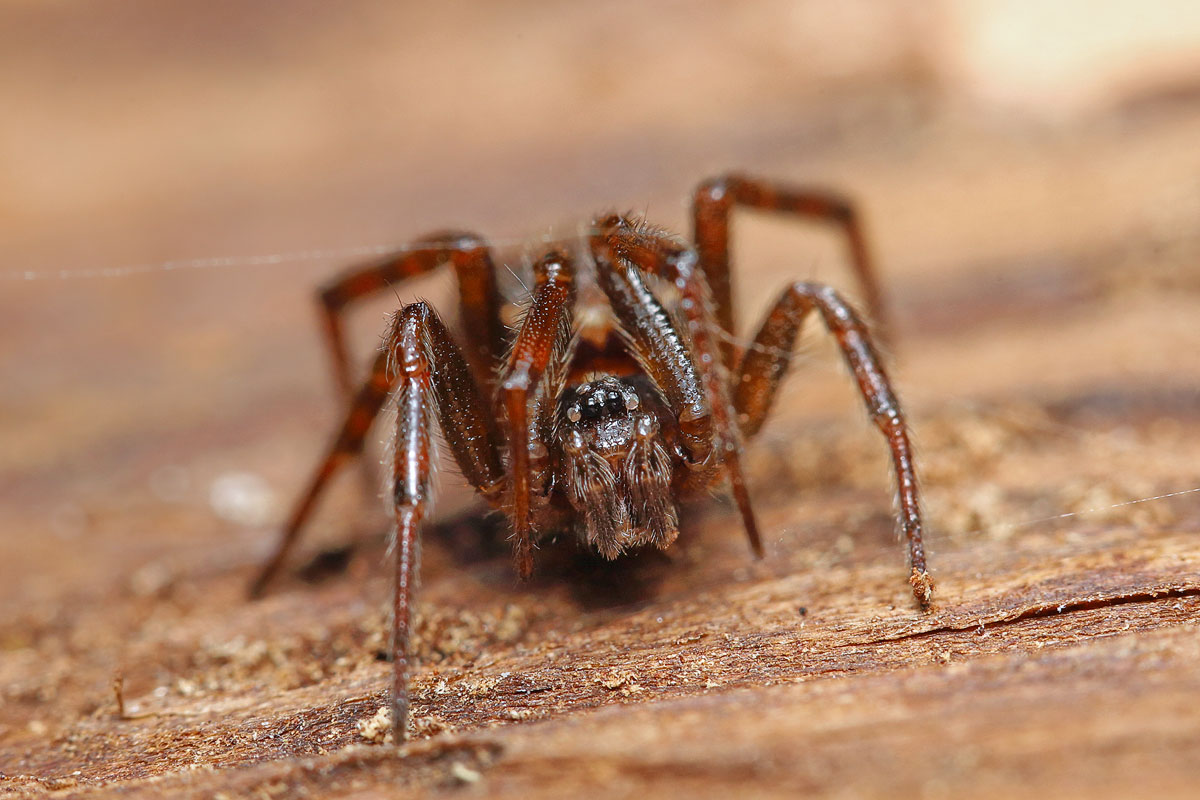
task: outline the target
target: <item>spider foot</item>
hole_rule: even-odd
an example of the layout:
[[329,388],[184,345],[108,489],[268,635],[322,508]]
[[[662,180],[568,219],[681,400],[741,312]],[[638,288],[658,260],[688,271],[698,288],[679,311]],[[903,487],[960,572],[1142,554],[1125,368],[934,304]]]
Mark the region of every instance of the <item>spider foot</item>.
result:
[[913,589],[914,595],[920,604],[923,610],[929,610],[930,602],[933,594],[934,582],[927,570],[919,569],[914,567],[910,576],[909,581]]

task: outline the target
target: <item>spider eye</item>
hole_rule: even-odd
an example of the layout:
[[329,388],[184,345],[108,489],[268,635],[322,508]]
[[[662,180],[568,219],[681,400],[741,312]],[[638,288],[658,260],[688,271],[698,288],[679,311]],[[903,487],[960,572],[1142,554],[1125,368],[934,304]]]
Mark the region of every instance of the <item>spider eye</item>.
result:
[[626,409],[625,401],[620,393],[613,391],[608,394],[606,400],[605,409],[611,414],[619,414]]
[[581,418],[591,421],[599,419],[603,414],[605,406],[605,396],[601,393],[595,393],[590,395],[585,399],[581,408]]
[[579,422],[581,418],[581,412],[578,406],[573,405],[568,408],[567,413],[568,420],[573,423]]
[[632,394],[625,398],[625,409],[628,411],[633,411],[640,407],[640,401],[637,395]]

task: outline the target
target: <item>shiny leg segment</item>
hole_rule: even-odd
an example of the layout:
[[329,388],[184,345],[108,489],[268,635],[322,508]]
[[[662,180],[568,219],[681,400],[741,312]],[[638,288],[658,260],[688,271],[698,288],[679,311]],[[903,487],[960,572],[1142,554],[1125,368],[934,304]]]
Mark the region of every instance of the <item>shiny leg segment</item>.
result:
[[[713,334],[715,323],[712,298],[703,273],[697,269],[696,252],[666,235],[616,215],[597,220],[591,246],[597,265],[599,280],[619,320],[632,339],[642,365],[662,388],[678,422],[680,433],[690,460],[698,466],[724,467],[752,549],[761,557],[762,545],[740,462],[741,438],[728,388],[728,374]],[[679,335],[665,309],[642,279],[643,272],[673,283],[680,295],[680,307],[692,348]]]
[[[726,332],[735,335],[734,302],[730,265],[730,239],[731,215],[735,206],[786,214],[797,217],[828,221],[840,227],[848,244],[851,265],[859,284],[875,330],[888,334],[890,328],[874,262],[868,247],[860,216],[849,201],[835,193],[819,189],[791,187],[776,182],[736,175],[728,175],[704,181],[695,191],[693,201],[693,237],[702,268],[712,289],[718,321]],[[732,363],[733,347],[728,343],[722,347],[727,363]]]
[[738,368],[733,400],[743,432],[749,437],[757,433],[769,412],[781,382],[789,366],[795,341],[809,313],[816,309],[829,332],[833,335],[858,386],[873,421],[886,438],[891,453],[897,485],[900,528],[908,544],[911,570],[910,579],[914,594],[922,606],[927,606],[932,595],[933,581],[927,571],[922,538],[922,525],[914,460],[904,417],[881,360],[865,325],[851,306],[831,288],[818,284],[797,282],[788,287],[768,314],[753,342],[746,351]]
[[[473,378],[463,355],[438,317],[424,302],[408,305],[397,314],[387,344],[376,358],[369,377],[357,394],[340,428],[290,515],[274,552],[252,585],[251,595],[260,596],[281,568],[329,481],[340,467],[361,453],[366,434],[395,386],[407,387],[413,382],[399,369],[404,357],[402,334],[406,325],[412,327],[418,354],[429,366],[430,376],[422,379],[433,386],[441,415],[439,420],[459,468],[472,486],[494,505],[502,493],[503,477],[500,455],[502,438],[489,414],[484,398]],[[402,439],[396,445],[398,455],[403,453]]]
[[[533,566],[533,530],[531,512],[531,488],[534,470],[548,470],[546,447],[530,437],[531,432],[539,433],[541,414],[552,413],[552,409],[538,409],[537,404],[546,402],[546,392],[539,395],[538,389],[548,372],[553,380],[557,380],[564,362],[564,350],[570,338],[571,313],[575,292],[571,261],[565,253],[553,251],[542,258],[534,267],[536,283],[532,299],[518,332],[500,379],[499,393],[509,424],[508,446],[511,478],[511,516],[514,528],[512,533],[516,570],[522,579],[530,578]],[[530,418],[531,404],[535,404],[532,428]],[[531,450],[536,450],[536,456],[531,459]]]
[[343,316],[351,305],[405,280],[430,272],[447,263],[452,265],[457,277],[466,343],[466,354],[481,388],[488,389],[492,377],[491,367],[502,354],[505,330],[500,317],[501,300],[490,251],[482,238],[474,234],[459,232],[440,232],[423,238],[410,247],[367,264],[351,267],[322,286],[318,292],[322,325],[339,390],[348,401],[352,398],[354,383],[344,336]]

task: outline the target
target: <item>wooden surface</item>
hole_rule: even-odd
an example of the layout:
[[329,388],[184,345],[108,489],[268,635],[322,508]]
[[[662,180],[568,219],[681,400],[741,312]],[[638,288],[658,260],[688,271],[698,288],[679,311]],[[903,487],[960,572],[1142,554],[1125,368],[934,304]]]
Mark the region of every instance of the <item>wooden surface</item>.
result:
[[[4,378],[0,475],[0,796],[374,796],[460,794],[507,797],[946,796],[1188,796],[1200,782],[1200,491],[1200,150],[1200,109],[1186,93],[1114,102],[1081,122],[1018,121],[969,104],[930,78],[905,46],[862,48],[855,81],[838,80],[817,47],[774,89],[761,82],[788,50],[719,51],[715,96],[672,82],[671,65],[697,62],[632,38],[641,71],[586,51],[573,53],[548,95],[590,98],[557,131],[521,91],[571,22],[514,4],[492,21],[533,50],[505,98],[521,106],[487,142],[469,134],[390,141],[391,109],[375,129],[314,113],[294,139],[281,135],[303,93],[281,87],[343,86],[361,93],[346,115],[377,100],[380,55],[328,18],[307,21],[333,45],[261,10],[261,25],[217,26],[252,41],[264,64],[228,75],[211,31],[171,57],[167,90],[200,99],[206,86],[236,87],[212,106],[164,105],[135,55],[98,63],[91,92],[112,115],[133,86],[146,113],[122,140],[63,136],[63,162],[97,170],[20,194],[4,238],[8,272],[0,294]],[[425,542],[412,743],[397,751],[369,735],[387,685],[383,516],[348,478],[325,506],[289,577],[264,601],[247,603],[243,591],[336,415],[311,308],[310,289],[341,262],[332,256],[166,271],[160,262],[225,253],[247,256],[400,241],[437,225],[467,225],[504,240],[606,205],[640,208],[679,228],[687,190],[708,172],[730,167],[842,187],[861,200],[899,319],[894,370],[922,461],[936,602],[927,615],[914,608],[893,528],[885,452],[829,345],[814,330],[777,414],[748,452],[751,486],[767,541],[767,558],[753,561],[731,507],[719,500],[690,509],[676,548],[604,566],[562,547],[542,550],[534,582],[518,586],[494,529],[446,470],[437,526]],[[737,228],[743,327],[795,276],[847,284],[838,243],[820,232],[745,217]],[[47,40],[0,57],[29,68],[47,43],[85,42],[95,20],[25,15]],[[219,125],[220,148],[176,151],[175,124],[220,109],[244,108]],[[78,110],[87,81],[26,110],[25,129]],[[151,42],[174,30],[130,3],[120,35]],[[362,353],[376,341],[389,298],[355,317]],[[161,266],[117,279],[83,277],[90,269],[147,263]],[[411,96],[441,103],[457,74],[450,70]],[[346,541],[359,542],[345,569],[320,569]],[[12,272],[64,270],[74,279],[16,281]],[[651,52],[665,92],[642,90]],[[375,41],[393,41],[402,28],[389,16]],[[256,97],[245,73],[278,90]],[[57,174],[47,154],[37,180]],[[255,152],[260,173],[237,162]]]

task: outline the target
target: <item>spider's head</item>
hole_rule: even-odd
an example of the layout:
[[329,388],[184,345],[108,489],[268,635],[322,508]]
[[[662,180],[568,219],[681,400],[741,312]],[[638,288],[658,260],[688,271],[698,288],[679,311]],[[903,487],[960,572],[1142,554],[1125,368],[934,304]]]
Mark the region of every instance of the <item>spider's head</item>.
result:
[[571,504],[582,519],[586,542],[609,560],[630,548],[650,544],[665,548],[677,536],[677,514],[670,490],[672,461],[661,439],[659,420],[644,407],[648,404],[634,385],[609,375],[567,389],[560,402],[560,444],[564,457],[566,490]]
[[587,434],[596,447],[602,450],[616,452],[627,450],[632,438],[632,420],[642,403],[638,392],[630,385],[612,376],[605,376],[598,379],[577,385],[566,390],[560,403],[568,428]]

